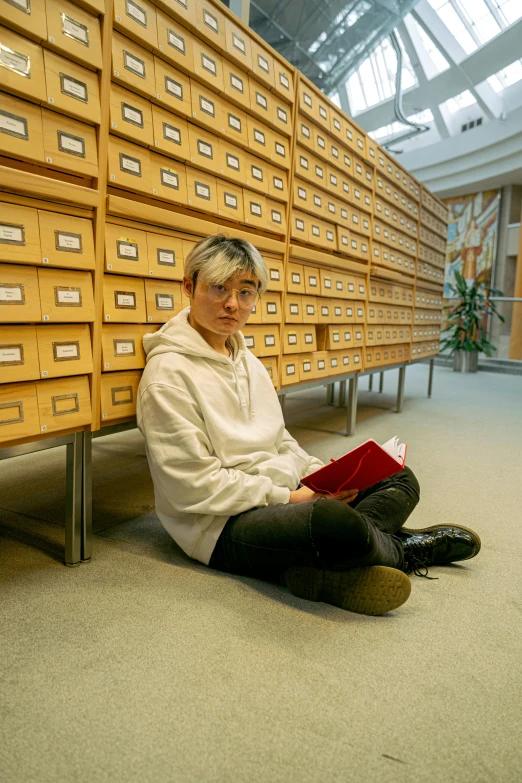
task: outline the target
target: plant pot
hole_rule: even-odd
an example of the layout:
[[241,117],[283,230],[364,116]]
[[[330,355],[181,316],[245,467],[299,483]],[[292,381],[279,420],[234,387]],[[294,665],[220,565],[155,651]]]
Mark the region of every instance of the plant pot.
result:
[[454,352],[454,372],[475,373],[478,371],[478,359],[479,351],[464,351],[458,350]]

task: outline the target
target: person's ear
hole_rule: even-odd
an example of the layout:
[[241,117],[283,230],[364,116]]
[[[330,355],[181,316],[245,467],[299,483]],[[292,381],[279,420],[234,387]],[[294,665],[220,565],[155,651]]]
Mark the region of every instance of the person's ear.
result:
[[192,299],[194,292],[194,284],[193,280],[187,277],[183,277],[183,289],[184,293],[188,298]]

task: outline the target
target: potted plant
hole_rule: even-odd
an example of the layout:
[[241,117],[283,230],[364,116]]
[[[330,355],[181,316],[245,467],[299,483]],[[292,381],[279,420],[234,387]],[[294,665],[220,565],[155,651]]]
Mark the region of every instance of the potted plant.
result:
[[454,370],[462,372],[478,372],[478,355],[482,352],[490,357],[495,347],[487,340],[487,317],[490,313],[496,315],[502,322],[506,321],[496,308],[495,302],[491,301],[491,296],[503,296],[502,292],[496,289],[488,288],[484,282],[473,281],[469,286],[462,274],[456,271],[455,276],[456,285],[449,284],[449,288],[453,298],[457,300],[455,304],[445,305],[444,310],[448,311],[448,321],[443,333],[448,333],[441,342],[441,350],[450,349],[450,353],[454,358]]

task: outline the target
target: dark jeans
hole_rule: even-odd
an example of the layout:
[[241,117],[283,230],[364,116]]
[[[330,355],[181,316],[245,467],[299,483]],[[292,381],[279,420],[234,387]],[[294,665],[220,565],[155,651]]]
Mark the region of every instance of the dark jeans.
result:
[[229,518],[219,538],[209,563],[210,567],[236,574],[251,576],[280,583],[286,569],[292,566],[301,565],[338,570],[371,565],[384,565],[400,569],[404,566],[404,555],[400,538],[395,535],[403,526],[417,504],[420,496],[419,484],[412,471],[406,466],[403,471],[361,492],[350,505],[330,498],[296,504],[283,504],[254,508]]

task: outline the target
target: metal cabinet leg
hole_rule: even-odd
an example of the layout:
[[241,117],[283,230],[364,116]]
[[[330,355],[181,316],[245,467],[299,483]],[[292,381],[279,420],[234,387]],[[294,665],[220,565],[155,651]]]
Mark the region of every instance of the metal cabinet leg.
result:
[[369,375],[369,381],[368,390],[371,391],[373,390],[373,373]]
[[83,431],[74,434],[72,443],[66,444],[66,478],[65,559],[65,565],[71,567],[80,566],[81,556],[82,521],[82,479]]
[[338,407],[344,407],[346,404],[346,380],[340,382],[339,387]]
[[83,450],[82,491],[82,513],[81,556],[82,562],[89,562],[92,557],[92,432],[85,432],[83,440]]
[[356,416],[357,410],[357,400],[358,378],[356,374],[354,377],[349,379],[348,403],[347,408],[346,436],[353,436],[355,431]]
[[396,412],[398,413],[402,412],[404,399],[404,390],[405,376],[406,366],[404,365],[399,368],[399,375],[397,397],[397,401]]
[[379,393],[382,393],[383,391],[384,376],[384,372],[381,372],[380,375],[379,389]]
[[430,359],[429,375],[428,388],[428,398],[431,398],[432,394],[433,383],[434,365],[434,359]]
[[335,384],[334,383],[331,383],[327,384],[327,404],[329,405],[333,405],[334,403]]

